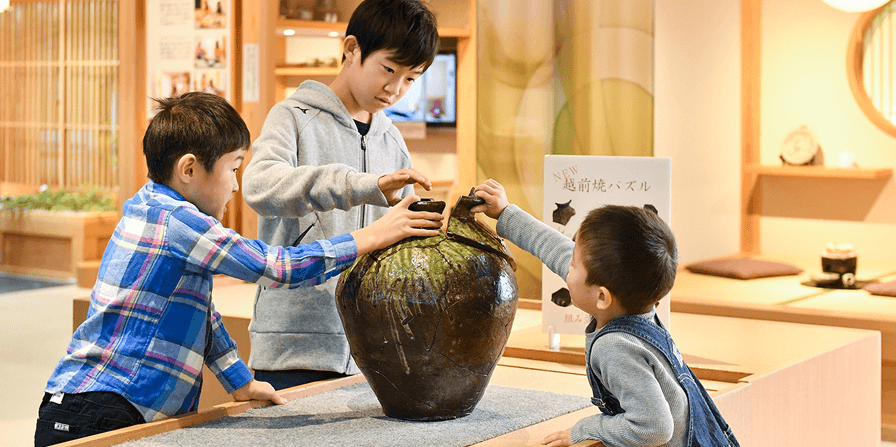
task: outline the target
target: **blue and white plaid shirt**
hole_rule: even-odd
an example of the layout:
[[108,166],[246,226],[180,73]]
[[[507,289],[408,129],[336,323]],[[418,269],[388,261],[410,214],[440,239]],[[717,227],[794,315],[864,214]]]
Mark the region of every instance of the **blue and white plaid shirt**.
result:
[[213,274],[223,274],[269,287],[294,287],[320,284],[350,266],[357,256],[357,246],[352,236],[347,234],[297,247],[270,247],[258,240],[245,238],[199,210],[174,190],[150,181],[132,198],[124,204],[123,215],[103,255],[87,319],[74,333],[66,354],[57,366],[48,382],[45,392],[79,393],[93,391],[109,391],[125,396],[149,421],[197,410],[203,363],[208,366],[229,393],[252,381],[251,372],[238,355],[235,343],[225,329],[211,302]]

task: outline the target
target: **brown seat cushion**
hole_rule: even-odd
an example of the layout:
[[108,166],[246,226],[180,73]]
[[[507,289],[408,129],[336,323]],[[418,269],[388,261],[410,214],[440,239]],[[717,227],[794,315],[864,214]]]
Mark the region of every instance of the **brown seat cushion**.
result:
[[896,281],[889,281],[891,282],[879,283],[871,283],[862,288],[874,295],[892,296],[896,296]]
[[763,260],[745,258],[743,259],[724,259],[710,260],[698,262],[685,266],[687,270],[696,273],[740,279],[749,279],[793,275],[799,274],[803,272],[802,268],[790,264]]

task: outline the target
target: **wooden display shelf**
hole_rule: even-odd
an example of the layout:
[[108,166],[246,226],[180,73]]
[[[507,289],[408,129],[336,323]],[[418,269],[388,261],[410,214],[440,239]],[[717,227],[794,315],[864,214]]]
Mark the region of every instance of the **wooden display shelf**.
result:
[[[337,32],[343,36],[347,27],[347,22],[328,22],[309,20],[279,19],[275,23],[277,35],[282,35],[282,31],[286,29],[292,29],[296,30],[296,35],[325,35],[331,32]],[[439,27],[439,36],[443,38],[449,37],[460,38],[466,38],[471,36],[471,30],[467,28],[445,27]]]
[[347,22],[329,22],[313,20],[283,19],[277,19],[275,23],[276,29],[278,34],[282,34],[282,30],[287,29],[304,30],[315,30],[325,32],[335,31],[343,34],[347,27]]
[[459,38],[467,38],[471,36],[471,31],[467,28],[453,28],[439,27],[439,36],[442,38],[450,37]]
[[288,66],[279,66],[275,68],[275,75],[284,77],[295,76],[309,77],[324,76],[337,76],[341,68],[339,67],[310,67]]
[[770,177],[792,177],[815,178],[849,179],[862,180],[873,180],[886,179],[892,177],[893,173],[893,168],[841,168],[818,166],[777,166],[753,164],[745,165],[745,172]]

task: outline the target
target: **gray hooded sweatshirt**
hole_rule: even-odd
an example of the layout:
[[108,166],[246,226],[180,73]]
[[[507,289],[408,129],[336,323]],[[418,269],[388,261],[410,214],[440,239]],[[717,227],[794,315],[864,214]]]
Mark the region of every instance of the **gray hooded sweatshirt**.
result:
[[[361,137],[353,119],[341,101],[328,86],[311,80],[304,82],[292,96],[274,106],[266,118],[261,134],[253,144],[252,158],[243,175],[245,201],[259,214],[258,237],[270,245],[287,246],[319,240],[354,231],[375,221],[387,211],[388,204],[377,183],[380,176],[411,167],[410,155],[400,133],[382,111],[373,114],[368,135]],[[264,370],[308,369],[353,374],[360,372],[352,359],[335,302],[334,292],[338,276],[320,285],[289,290],[259,287],[256,297],[253,317],[249,327],[251,346],[249,368]],[[408,185],[402,195],[413,192],[413,187]]]

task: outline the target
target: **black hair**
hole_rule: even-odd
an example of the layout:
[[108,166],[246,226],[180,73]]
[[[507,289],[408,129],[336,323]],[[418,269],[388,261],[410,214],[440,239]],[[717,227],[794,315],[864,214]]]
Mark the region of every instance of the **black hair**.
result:
[[435,17],[429,9],[418,0],[364,0],[354,11],[347,26],[346,36],[355,36],[360,47],[362,64],[370,54],[380,49],[395,51],[391,58],[395,63],[408,67],[422,66],[425,70],[432,64],[439,47],[439,36]]
[[149,178],[157,183],[166,184],[170,179],[177,160],[185,154],[193,154],[207,172],[212,172],[215,163],[224,155],[233,151],[250,147],[250,134],[245,123],[233,107],[224,99],[212,94],[197,92],[191,92],[175,98],[154,99],[158,104],[157,113],[148,126],[143,139],[143,151],[146,158]]
[[678,253],[673,233],[666,223],[654,212],[648,209],[630,206],[607,205],[591,211],[582,222],[576,238],[583,264],[587,273],[586,282],[591,285],[603,286],[619,301],[625,311],[632,313],[645,313],[671,290],[676,276]]

